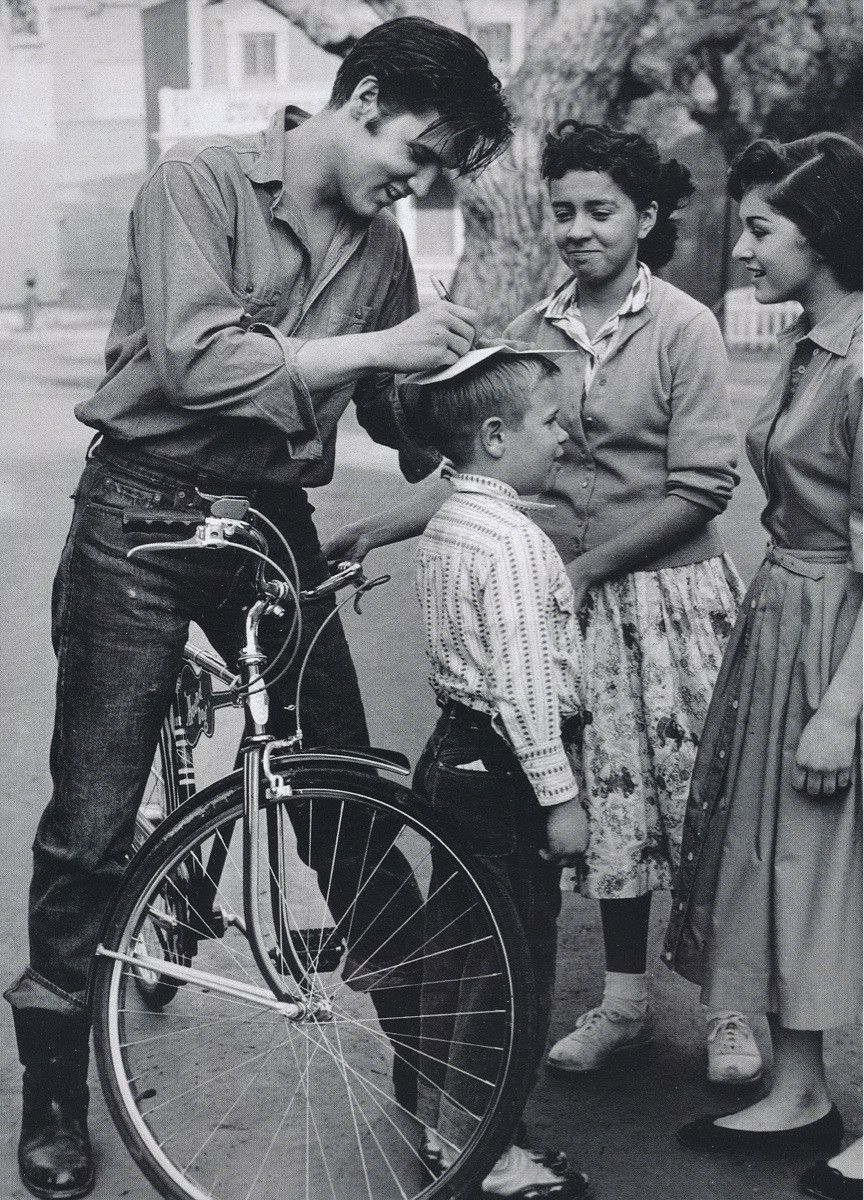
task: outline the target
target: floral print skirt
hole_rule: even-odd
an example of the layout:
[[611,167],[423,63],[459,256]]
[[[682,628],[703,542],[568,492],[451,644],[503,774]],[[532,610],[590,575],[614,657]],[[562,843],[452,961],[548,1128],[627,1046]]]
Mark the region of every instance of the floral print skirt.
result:
[[584,639],[584,719],[581,754],[571,754],[589,817],[589,839],[583,866],[569,874],[576,891],[601,900],[631,898],[671,886],[678,862],[690,781],[700,735],[729,634],[735,622],[744,589],[731,560],[725,555],[689,565],[635,573],[591,587],[580,616]]

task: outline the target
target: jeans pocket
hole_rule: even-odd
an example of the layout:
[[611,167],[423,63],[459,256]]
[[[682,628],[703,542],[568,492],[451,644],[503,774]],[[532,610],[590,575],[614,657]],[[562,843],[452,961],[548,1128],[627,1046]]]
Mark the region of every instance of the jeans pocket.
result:
[[472,854],[488,856],[508,855],[515,851],[517,844],[514,778],[509,772],[487,770],[481,759],[460,762],[451,760],[436,757],[426,774],[426,789],[431,806],[437,811],[456,840]]

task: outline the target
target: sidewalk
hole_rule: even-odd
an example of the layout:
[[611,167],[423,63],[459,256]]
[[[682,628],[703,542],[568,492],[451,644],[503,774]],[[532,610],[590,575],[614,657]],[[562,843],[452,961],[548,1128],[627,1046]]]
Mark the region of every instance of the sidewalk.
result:
[[[98,381],[107,324],[93,321],[79,326],[0,333],[0,416],[6,437],[0,474],[0,517],[4,522],[2,569],[4,580],[0,782],[3,826],[9,850],[1,883],[0,949],[9,982],[25,951],[24,909],[32,834],[49,789],[47,765],[54,683],[48,619],[51,582],[72,509],[68,498],[79,472],[89,433],[74,420],[71,409]],[[793,1200],[807,1156],[776,1159],[700,1155],[680,1149],[673,1137],[676,1127],[700,1113],[730,1111],[748,1101],[740,1091],[719,1091],[705,1082],[704,1032],[695,989],[660,965],[658,949],[669,905],[665,895],[653,907],[651,952],[658,1040],[637,1057],[621,1057],[600,1075],[561,1080],[543,1072],[527,1117],[536,1143],[559,1147],[590,1173],[597,1200]],[[422,662],[422,635],[413,579],[413,545],[409,543],[370,555],[374,573],[390,573],[393,582],[367,598],[363,620],[346,613],[346,627],[364,689],[373,743],[403,750],[415,759],[436,712]],[[398,475],[393,452],[373,446],[349,417],[340,436],[340,463],[334,483],[314,494],[319,527],[324,534],[360,513],[400,500],[410,489]],[[597,1003],[602,986],[602,943],[596,904],[566,894],[560,925],[559,977],[552,1037],[563,1036],[581,1012]],[[157,1200],[114,1132],[93,1073],[93,1134],[101,1172],[92,1200]],[[8,1005],[0,1004],[0,1105],[5,1116],[0,1135],[0,1200],[27,1200],[14,1166],[20,1072],[15,1057]],[[757,521],[763,498],[749,469],[742,466],[742,483],[721,523],[732,555],[745,577],[750,575],[765,542]],[[856,1029],[843,1029],[826,1038],[829,1080],[850,1136],[860,1130],[860,1035]],[[733,361],[733,392],[739,427],[744,428],[775,370],[769,357],[747,355]],[[767,1052],[767,1029],[760,1018],[755,1029],[763,1050]]]

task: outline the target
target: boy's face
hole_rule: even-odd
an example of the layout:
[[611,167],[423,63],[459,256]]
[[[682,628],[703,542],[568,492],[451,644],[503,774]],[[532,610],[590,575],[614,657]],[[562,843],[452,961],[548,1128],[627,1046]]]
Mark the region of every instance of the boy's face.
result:
[[500,478],[511,486],[520,494],[530,495],[544,491],[552,483],[568,435],[558,422],[559,402],[559,387],[556,377],[546,375],[534,388],[521,425],[517,427],[501,426],[503,450],[500,460]]
[[422,197],[426,195],[444,164],[441,150],[443,135],[441,130],[429,134],[424,132],[438,119],[438,112],[410,113],[383,113],[377,100],[377,84],[372,80],[359,85],[345,106],[346,122],[336,168],[338,189],[341,200],[354,215],[368,219],[400,199],[411,195]]

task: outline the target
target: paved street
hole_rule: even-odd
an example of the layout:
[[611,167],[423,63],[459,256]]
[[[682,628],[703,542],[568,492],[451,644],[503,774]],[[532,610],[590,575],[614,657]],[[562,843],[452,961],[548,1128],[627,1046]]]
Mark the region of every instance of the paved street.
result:
[[[48,790],[47,757],[53,704],[54,668],[49,635],[50,583],[72,510],[68,498],[75,484],[89,435],[72,417],[72,407],[97,380],[104,330],[85,327],[0,335],[0,401],[6,448],[0,470],[0,526],[2,530],[3,634],[0,644],[3,756],[0,795],[7,864],[3,880],[2,959],[8,979],[22,958],[25,892],[30,868],[29,843]],[[592,1175],[598,1200],[776,1200],[797,1194],[795,1181],[806,1160],[714,1159],[679,1150],[671,1135],[678,1124],[700,1113],[734,1107],[741,1097],[721,1094],[704,1083],[704,1056],[695,990],[656,964],[658,1040],[652,1049],[589,1080],[561,1083],[545,1075],[528,1114],[538,1143],[560,1146]],[[368,704],[374,742],[416,755],[435,712],[425,677],[412,572],[411,544],[371,556],[370,569],[390,572],[393,582],[367,598],[362,619],[350,615],[347,622]],[[392,502],[406,491],[390,452],[372,446],[359,430],[346,426],[336,483],[316,496],[321,531],[331,530],[353,514]],[[579,1013],[599,999],[603,959],[595,904],[567,896],[561,926],[560,979],[553,1034],[560,1037]],[[9,1008],[0,1005],[0,1095],[4,1122],[0,1139],[0,1200],[24,1197],[15,1166],[19,1080]],[[102,1169],[94,1200],[147,1199],[154,1195],[132,1163],[108,1119],[96,1085],[91,1126]],[[759,493],[748,467],[743,468],[744,479],[722,524],[733,557],[746,579],[753,575],[764,541],[758,526]],[[851,1132],[860,1130],[860,1042],[856,1030],[830,1034],[828,1056],[832,1090]],[[742,428],[771,376],[770,362],[750,356],[734,363],[736,411]],[[667,909],[665,900],[655,904],[654,943],[656,951]],[[767,1052],[767,1029],[759,1022],[756,1033]]]

